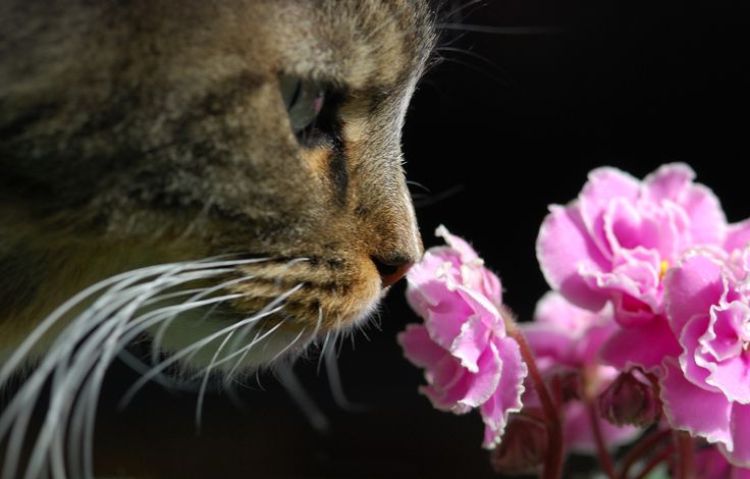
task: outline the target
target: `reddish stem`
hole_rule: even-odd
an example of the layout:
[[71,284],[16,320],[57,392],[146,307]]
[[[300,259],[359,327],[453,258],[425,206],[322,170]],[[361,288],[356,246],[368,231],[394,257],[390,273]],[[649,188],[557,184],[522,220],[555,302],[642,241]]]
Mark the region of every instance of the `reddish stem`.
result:
[[604,440],[599,417],[599,411],[595,399],[586,397],[586,402],[589,418],[594,436],[597,450],[597,454],[602,468],[606,475],[611,479],[618,479],[611,456],[607,448]]
[[677,457],[675,463],[675,479],[694,479],[694,445],[693,440],[687,432],[681,431],[677,431],[674,435],[675,446],[677,453]]
[[633,465],[644,456],[652,451],[657,444],[662,441],[671,434],[672,430],[656,430],[650,434],[643,436],[627,453],[623,458],[621,462],[620,479],[626,479]]
[[542,475],[542,479],[558,479],[562,476],[563,454],[563,443],[561,421],[558,410],[552,399],[535,361],[535,357],[522,332],[511,320],[506,323],[508,334],[518,343],[521,355],[528,368],[528,373],[541,403],[546,421],[548,436],[548,447]]
[[674,446],[670,445],[665,448],[661,453],[653,457],[644,467],[634,479],[642,479],[646,478],[649,473],[662,462],[666,460],[673,454],[675,450]]

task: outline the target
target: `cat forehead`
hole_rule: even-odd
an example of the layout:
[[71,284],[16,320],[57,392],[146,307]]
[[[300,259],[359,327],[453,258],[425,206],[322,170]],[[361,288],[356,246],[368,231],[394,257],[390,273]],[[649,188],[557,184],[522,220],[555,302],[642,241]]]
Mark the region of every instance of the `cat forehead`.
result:
[[431,13],[423,1],[346,0],[325,0],[313,2],[277,2],[268,11],[276,21],[265,22],[266,27],[274,25],[274,31],[268,33],[267,38],[275,39],[268,47],[278,59],[278,68],[288,73],[331,81],[354,90],[400,89],[420,75],[432,50],[435,40]]

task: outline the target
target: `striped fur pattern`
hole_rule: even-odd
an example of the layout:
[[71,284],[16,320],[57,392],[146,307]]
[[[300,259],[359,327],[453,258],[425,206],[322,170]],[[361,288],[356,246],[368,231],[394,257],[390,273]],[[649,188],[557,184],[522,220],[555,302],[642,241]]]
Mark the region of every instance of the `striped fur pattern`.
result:
[[[211,374],[219,371],[225,380],[303,353],[307,344],[323,343],[363,322],[375,310],[387,287],[388,268],[418,260],[422,246],[402,168],[401,132],[409,100],[429,61],[435,38],[432,13],[422,0],[131,0],[96,2],[85,0],[0,0],[0,172],[0,387],[26,368],[25,379],[0,416],[3,477],[92,477],[91,442],[98,393],[106,369],[118,356],[143,373],[128,397],[149,381],[170,381],[166,375],[176,369],[199,382],[201,395]],[[330,131],[311,140],[294,133],[280,87],[282,76],[323,84],[330,107]],[[25,437],[32,410],[45,385],[51,385],[51,403],[38,436]],[[152,352],[146,358],[128,353],[127,345],[147,341]],[[30,458],[19,460],[22,444],[32,445]]]

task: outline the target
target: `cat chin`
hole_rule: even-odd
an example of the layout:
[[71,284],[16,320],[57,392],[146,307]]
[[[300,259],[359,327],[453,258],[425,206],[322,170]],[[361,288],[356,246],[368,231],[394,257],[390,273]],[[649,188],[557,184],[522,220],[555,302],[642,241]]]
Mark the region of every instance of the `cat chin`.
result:
[[[188,374],[205,373],[217,374],[229,377],[251,373],[261,369],[272,368],[278,362],[290,362],[303,355],[316,343],[322,348],[326,348],[325,343],[339,335],[349,334],[368,321],[377,308],[386,291],[366,300],[363,307],[359,307],[350,315],[323,322],[319,319],[317,323],[310,318],[304,321],[290,317],[271,316],[246,327],[234,329],[234,334],[222,333],[254,316],[248,313],[231,319],[207,316],[197,311],[180,317],[178,321],[161,331],[157,328],[150,329],[149,335],[154,343],[153,349],[168,357],[181,356],[177,368]],[[185,355],[184,351],[205,340],[206,345]],[[230,316],[238,315],[235,310]]]

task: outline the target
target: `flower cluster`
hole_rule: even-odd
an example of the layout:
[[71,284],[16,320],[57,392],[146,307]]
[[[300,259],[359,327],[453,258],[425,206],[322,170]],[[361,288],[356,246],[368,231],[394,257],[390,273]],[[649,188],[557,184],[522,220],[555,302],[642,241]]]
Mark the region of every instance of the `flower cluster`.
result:
[[[750,477],[750,221],[728,224],[718,198],[705,186],[695,182],[695,173],[685,164],[663,165],[641,181],[613,167],[593,170],[578,197],[566,205],[552,205],[540,229],[536,247],[540,267],[552,290],[539,301],[533,322],[515,325],[502,302],[500,283],[466,242],[439,229],[449,245],[431,249],[409,275],[408,299],[425,324],[410,325],[399,338],[408,359],[426,369],[427,386],[421,388],[436,408],[462,413],[478,407],[486,423],[485,447],[503,445],[493,453],[493,466],[505,472],[529,471],[544,461],[544,477],[559,477],[561,469],[544,456],[553,450],[597,453],[606,476],[626,478],[633,468],[641,468],[639,478],[663,460],[678,477]],[[609,454],[613,448],[635,439],[647,427],[656,432],[634,447],[617,466]],[[506,440],[501,442],[503,430],[510,423]],[[675,444],[664,444],[669,436],[675,436]],[[528,450],[532,444],[544,454]]]

